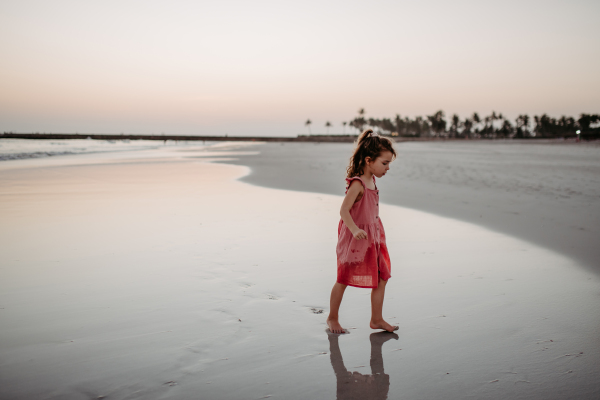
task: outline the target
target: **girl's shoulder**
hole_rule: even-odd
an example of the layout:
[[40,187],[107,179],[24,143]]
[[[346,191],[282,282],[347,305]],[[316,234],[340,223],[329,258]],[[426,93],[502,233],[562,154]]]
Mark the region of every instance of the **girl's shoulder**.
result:
[[363,186],[363,191],[366,186],[363,180],[359,176],[355,176],[350,178],[345,178],[347,183],[346,190],[345,194],[346,193],[347,193],[350,187],[354,181],[359,181],[362,186]]

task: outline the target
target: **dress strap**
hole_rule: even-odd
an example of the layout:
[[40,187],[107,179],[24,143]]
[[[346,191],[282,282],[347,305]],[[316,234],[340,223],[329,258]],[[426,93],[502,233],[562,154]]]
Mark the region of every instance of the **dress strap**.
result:
[[366,187],[366,186],[362,179],[359,176],[355,176],[351,178],[346,178],[347,184],[345,193],[347,193],[348,190],[353,180],[359,180],[365,189]]
[[372,177],[375,187],[376,191],[377,189],[376,180],[374,174]]

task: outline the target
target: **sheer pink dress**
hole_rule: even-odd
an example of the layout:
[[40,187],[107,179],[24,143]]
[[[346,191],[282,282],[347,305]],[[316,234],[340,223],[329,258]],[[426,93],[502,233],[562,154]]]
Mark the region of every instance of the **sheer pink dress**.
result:
[[366,288],[376,288],[380,279],[387,281],[391,276],[391,264],[386,244],[384,228],[379,216],[379,193],[376,186],[374,190],[368,188],[359,176],[345,179],[348,183],[346,193],[352,181],[359,180],[364,188],[364,193],[361,199],[353,204],[350,210],[350,214],[356,225],[367,233],[367,239],[356,240],[348,228],[341,219],[338,226],[338,241],[336,249],[337,257],[337,282],[351,286]]

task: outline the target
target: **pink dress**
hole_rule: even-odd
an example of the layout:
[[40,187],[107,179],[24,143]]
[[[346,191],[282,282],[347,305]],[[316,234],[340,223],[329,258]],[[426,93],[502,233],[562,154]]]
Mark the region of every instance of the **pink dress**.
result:
[[376,288],[380,279],[387,281],[391,276],[391,264],[386,244],[384,228],[379,216],[379,195],[376,185],[374,190],[367,188],[361,177],[346,178],[348,185],[346,192],[353,180],[359,180],[364,188],[364,193],[361,199],[353,204],[350,210],[350,214],[356,225],[367,233],[367,239],[356,240],[348,228],[341,219],[338,226],[338,241],[336,249],[337,257],[337,282],[351,286],[366,288]]

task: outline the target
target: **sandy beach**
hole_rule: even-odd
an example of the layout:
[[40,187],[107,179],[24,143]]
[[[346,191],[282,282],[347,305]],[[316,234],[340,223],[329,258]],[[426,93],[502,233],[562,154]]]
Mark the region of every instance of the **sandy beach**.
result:
[[[398,157],[386,177],[379,182],[382,201],[388,203],[473,223],[562,253],[600,275],[600,249],[597,239],[600,235],[600,146],[597,142],[582,143],[551,141],[455,141],[457,142],[397,143]],[[262,144],[259,153],[242,156],[234,163],[251,167],[252,171],[243,181],[267,187],[335,194],[343,193],[345,183],[343,179],[352,145],[348,144]]]
[[[369,327],[369,290],[349,288],[342,305],[342,322],[352,333],[338,337],[324,332],[330,289],[335,280],[335,245],[344,183],[341,179],[349,152],[347,144],[282,145],[238,143],[196,149],[175,147],[105,154],[86,154],[0,162],[0,241],[0,399],[333,399],[337,398],[480,399],[591,399],[600,395],[599,309],[600,277],[596,272],[598,219],[597,148],[590,150],[588,160],[561,148],[564,160],[578,159],[574,167],[583,176],[572,184],[569,200],[552,197],[567,177],[533,167],[543,156],[525,158],[535,175],[494,174],[480,165],[524,150],[499,148],[496,157],[485,149],[464,148],[445,157],[441,148],[397,147],[401,155],[388,176],[378,182],[384,203],[380,209],[392,261],[392,277],[387,288],[384,315],[401,328],[396,334],[375,334]],[[539,206],[512,218],[510,206],[528,208],[533,197]],[[545,215],[555,233],[537,234],[553,230],[536,222]],[[508,160],[496,168],[519,169],[519,164]],[[460,158],[473,168],[454,169]],[[567,240],[561,226],[574,226]],[[467,197],[471,205],[458,206]],[[440,164],[426,166],[432,158]]]

